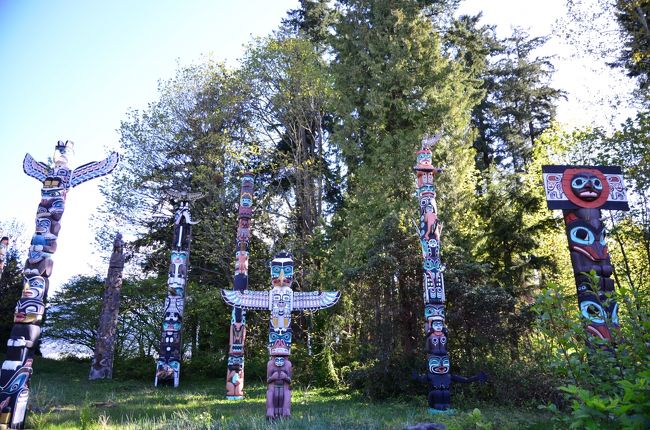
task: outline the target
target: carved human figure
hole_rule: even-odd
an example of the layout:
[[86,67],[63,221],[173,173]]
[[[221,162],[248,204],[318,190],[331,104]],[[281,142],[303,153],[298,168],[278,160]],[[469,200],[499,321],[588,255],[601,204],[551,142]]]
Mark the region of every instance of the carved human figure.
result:
[[243,362],[243,356],[230,356],[228,359],[227,375],[226,380],[226,387],[228,395],[235,396],[243,396],[244,374],[242,366]]
[[268,419],[273,419],[279,417],[290,417],[291,413],[291,392],[290,387],[292,375],[292,363],[284,356],[272,356],[267,365],[267,385],[268,383],[266,406],[266,415]]

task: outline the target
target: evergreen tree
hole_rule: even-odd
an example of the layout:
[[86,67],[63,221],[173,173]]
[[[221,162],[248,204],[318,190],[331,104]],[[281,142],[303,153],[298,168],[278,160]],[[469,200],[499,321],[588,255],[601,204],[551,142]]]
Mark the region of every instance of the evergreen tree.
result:
[[421,252],[412,223],[417,215],[412,172],[416,153],[423,135],[439,130],[447,136],[434,148],[435,162],[449,170],[438,181],[440,213],[446,228],[443,250],[451,250],[462,241],[464,229],[471,229],[471,224],[462,222],[470,208],[473,166],[471,146],[464,136],[472,103],[478,101],[479,92],[468,75],[463,73],[459,65],[442,55],[440,41],[425,13],[437,2],[352,0],[339,3],[340,16],[332,38],[333,54],[332,68],[337,98],[334,141],[340,148],[347,173],[345,177],[346,193],[342,208],[335,216],[331,231],[328,282],[343,288],[343,302],[339,309],[347,323],[338,329],[348,336],[341,348],[361,362],[370,364],[363,374],[363,383],[374,395],[383,395],[403,389],[403,365],[414,363],[416,352],[422,346],[418,334],[421,330]]
[[639,86],[645,96],[645,101],[649,103],[650,99],[649,91],[650,89],[650,25],[649,21],[650,11],[650,3],[646,0],[627,1],[623,0],[618,0],[614,2],[614,9],[616,17],[620,27],[624,48],[614,66],[623,66],[627,69],[629,77],[639,77]]
[[22,265],[19,260],[19,256],[16,248],[9,248],[6,254],[6,260],[0,281],[0,351],[6,351],[6,344],[13,326],[14,314],[15,306],[21,296],[23,285]]

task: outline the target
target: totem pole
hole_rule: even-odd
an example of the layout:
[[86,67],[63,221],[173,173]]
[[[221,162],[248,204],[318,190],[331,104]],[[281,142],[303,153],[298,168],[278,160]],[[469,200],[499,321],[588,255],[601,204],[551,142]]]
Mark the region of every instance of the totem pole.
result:
[[105,379],[112,379],[114,348],[118,319],[119,309],[121,297],[122,277],[125,259],[123,252],[124,244],[121,233],[117,233],[113,245],[113,249],[109,264],[109,267],[105,284],[106,288],[104,294],[95,349],[88,380]]
[[420,212],[420,220],[418,231],[424,261],[423,270],[425,333],[427,357],[427,374],[415,377],[421,382],[428,383],[430,388],[428,396],[429,412],[434,413],[449,411],[451,406],[450,387],[452,381],[465,383],[477,381],[483,382],[487,379],[484,373],[467,378],[450,373],[450,362],[447,350],[448,330],[445,323],[445,305],[446,301],[443,274],[444,266],[441,262],[440,251],[442,226],[437,216],[436,189],[434,183],[435,176],[443,171],[442,169],[433,167],[430,147],[439,140],[440,134],[430,139],[423,140],[422,149],[417,152],[417,163],[415,167],[417,194]]
[[[612,332],[618,329],[618,305],[614,296],[614,282],[611,278],[613,270],[605,239],[606,231],[601,218],[601,209],[620,210],[629,210],[626,191],[620,167],[586,166],[566,166],[548,165],[542,167],[544,186],[549,209],[562,209],[577,291],[580,312],[584,318],[588,334],[598,339],[597,343],[605,349],[609,349],[607,344],[612,342]],[[593,286],[593,281],[587,274],[592,271],[596,273],[597,283]]]
[[[235,262],[234,291],[245,291],[248,287],[248,269],[249,247],[253,196],[254,176],[248,172],[243,174],[240,195],[239,214],[236,245]],[[243,390],[244,382],[244,346],[246,333],[245,320],[246,316],[245,309],[237,307],[233,307],[231,319],[229,351],[227,367],[226,388],[226,398],[230,400],[241,400],[244,396]]]
[[24,284],[22,295],[17,304],[14,319],[14,324],[10,336],[5,360],[0,371],[0,430],[19,428],[23,428],[29,392],[29,380],[32,373],[32,361],[40,337],[50,276],[53,267],[52,254],[56,251],[61,219],[65,208],[65,201],[68,190],[84,182],[110,173],[117,164],[119,157],[117,153],[112,153],[103,161],[89,163],[72,170],[68,166],[68,157],[72,155],[74,144],[70,141],[58,141],[53,158],[54,167],[50,168],[45,164],[34,160],[28,153],[25,157],[23,167],[26,174],[42,182],[41,198],[36,215],[36,226],[29,250],[29,254],[23,270]]
[[266,407],[266,416],[270,419],[290,416],[291,398],[290,386],[292,375],[292,365],[288,358],[292,340],[291,315],[292,311],[325,309],[336,304],[340,296],[340,292],[294,292],[291,288],[293,277],[293,256],[287,252],[281,252],[274,257],[271,263],[272,290],[268,291],[251,291],[221,290],[224,301],[231,306],[251,310],[267,310],[271,311],[269,339],[268,344],[270,359],[267,365],[267,381],[268,385]]
[[176,388],[179,383],[181,354],[182,347],[181,336],[182,321],[185,298],[185,287],[189,270],[189,256],[191,237],[191,226],[198,223],[192,221],[189,206],[190,202],[203,197],[203,194],[172,191],[167,191],[168,195],[180,201],[180,203],[175,215],[173,240],[168,281],[168,295],[165,300],[161,339],[158,359],[156,369],[154,385],[163,384],[172,384]]

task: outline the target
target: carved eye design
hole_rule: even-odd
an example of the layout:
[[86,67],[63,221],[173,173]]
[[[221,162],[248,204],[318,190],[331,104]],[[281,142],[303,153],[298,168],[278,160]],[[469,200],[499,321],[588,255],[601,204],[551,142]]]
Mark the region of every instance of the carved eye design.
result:
[[571,187],[579,189],[583,187],[588,182],[586,177],[582,176],[577,176],[572,180],[571,185]]
[[592,179],[592,183],[595,189],[600,190],[602,190],[603,186],[602,182],[598,178],[594,177]]
[[575,227],[570,230],[570,237],[572,241],[582,245],[590,245],[594,243],[595,238],[593,233],[588,229],[584,227],[578,226],[580,227]]
[[24,385],[27,377],[27,374],[22,374],[16,378],[14,382],[10,386],[8,391],[11,393],[16,392]]
[[601,305],[593,301],[586,300],[580,303],[580,309],[583,316],[588,319],[592,322],[598,324],[603,324],[605,321],[605,313]]
[[603,229],[600,235],[600,237],[599,241],[601,245],[605,246],[606,244],[606,233],[605,229]]

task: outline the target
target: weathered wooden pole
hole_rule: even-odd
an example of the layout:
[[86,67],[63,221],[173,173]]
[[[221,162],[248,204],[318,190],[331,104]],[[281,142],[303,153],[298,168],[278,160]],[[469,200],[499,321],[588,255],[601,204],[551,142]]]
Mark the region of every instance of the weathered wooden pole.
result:
[[106,287],[104,294],[95,349],[89,376],[89,380],[103,379],[112,379],[114,352],[120,302],[121,298],[122,277],[125,259],[123,251],[124,244],[121,233],[117,233],[113,245],[113,249],[109,264],[109,267],[105,283]]

